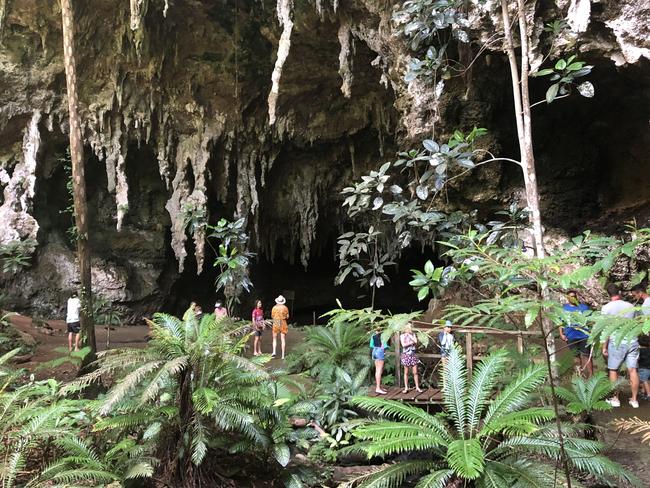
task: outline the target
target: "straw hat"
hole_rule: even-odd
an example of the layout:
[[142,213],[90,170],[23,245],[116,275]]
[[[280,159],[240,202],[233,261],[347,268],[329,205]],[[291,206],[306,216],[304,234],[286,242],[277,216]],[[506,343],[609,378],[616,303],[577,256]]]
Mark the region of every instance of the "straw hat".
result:
[[280,295],[275,299],[275,303],[278,304],[284,304],[286,303],[286,299],[281,295]]

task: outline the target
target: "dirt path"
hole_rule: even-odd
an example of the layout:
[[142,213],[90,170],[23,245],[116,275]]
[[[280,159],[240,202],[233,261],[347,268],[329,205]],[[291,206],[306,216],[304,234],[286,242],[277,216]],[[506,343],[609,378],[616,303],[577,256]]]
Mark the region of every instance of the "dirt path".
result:
[[[64,355],[68,345],[67,331],[65,321],[53,320],[46,322],[49,328],[37,327],[29,316],[15,315],[10,318],[12,325],[18,330],[31,336],[36,341],[36,348],[30,360],[19,365],[34,373],[36,379],[43,379],[51,377],[61,380],[68,380],[74,378],[77,373],[76,368],[69,364],[62,365],[53,370],[49,369],[39,369],[38,366],[49,361],[59,358]],[[145,338],[148,332],[147,326],[126,326],[117,327],[110,331],[110,347],[114,348],[127,346],[142,347],[147,344]],[[96,326],[96,336],[98,351],[106,350],[107,329],[103,326]]]
[[604,427],[604,444],[608,446],[607,453],[608,457],[626,467],[644,482],[644,486],[650,488],[650,445],[641,442],[641,435],[634,435],[617,431],[611,426],[611,422],[616,419],[627,419],[637,417],[643,420],[650,421],[650,401],[640,401],[640,408],[634,409],[628,405],[626,396],[621,396],[621,407],[597,415],[596,420],[599,425]]

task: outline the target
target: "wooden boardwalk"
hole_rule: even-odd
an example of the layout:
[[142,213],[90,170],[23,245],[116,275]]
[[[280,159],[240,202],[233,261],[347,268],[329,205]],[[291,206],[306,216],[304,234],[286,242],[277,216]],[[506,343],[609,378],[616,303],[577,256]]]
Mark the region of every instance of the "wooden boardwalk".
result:
[[429,405],[434,404],[441,404],[443,400],[443,395],[441,390],[437,388],[431,388],[425,389],[421,392],[417,392],[414,388],[410,389],[407,393],[403,393],[403,388],[395,387],[397,386],[386,388],[387,394],[383,395],[376,393],[374,387],[369,388],[368,396],[373,397],[380,397],[412,404],[425,404]]

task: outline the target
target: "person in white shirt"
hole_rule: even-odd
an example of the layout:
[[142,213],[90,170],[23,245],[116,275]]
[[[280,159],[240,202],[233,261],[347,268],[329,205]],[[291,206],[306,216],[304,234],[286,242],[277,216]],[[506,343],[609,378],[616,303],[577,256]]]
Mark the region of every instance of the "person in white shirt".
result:
[[[639,386],[638,363],[640,353],[638,339],[623,340],[617,346],[614,339],[610,337],[603,340],[602,351],[603,355],[607,358],[607,365],[609,372],[609,377],[611,382],[616,382],[618,379],[618,371],[623,362],[625,361],[629,376],[631,391],[631,396],[629,403],[634,409],[639,407],[637,397]],[[614,284],[607,285],[607,291],[610,297],[610,302],[603,306],[601,313],[605,315],[609,315],[631,319],[635,316],[634,306],[629,302],[622,300],[618,286]],[[613,407],[620,407],[620,401],[617,393],[606,401]]]
[[80,301],[76,293],[73,293],[71,297],[67,301],[67,312],[66,317],[69,351],[72,352],[73,336],[74,335],[75,352],[79,350],[80,336]]

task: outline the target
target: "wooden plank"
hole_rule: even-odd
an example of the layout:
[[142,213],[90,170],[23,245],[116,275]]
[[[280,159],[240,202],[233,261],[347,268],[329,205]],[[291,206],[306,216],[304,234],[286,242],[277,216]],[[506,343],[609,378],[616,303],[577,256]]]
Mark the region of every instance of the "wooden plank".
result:
[[517,350],[519,354],[523,354],[524,350],[523,336],[521,334],[517,336]]
[[401,399],[402,390],[398,387],[391,387],[387,390],[387,394],[383,396],[385,397],[384,398],[397,400]]
[[472,375],[473,364],[472,341],[472,333],[467,333],[465,337],[466,341],[466,365],[467,369],[468,379],[471,379]]
[[427,389],[426,389],[420,394],[415,398],[415,402],[418,403],[428,403],[432,397],[434,397],[440,390],[436,388],[429,388]]
[[401,392],[400,397],[401,400],[405,401],[410,403],[415,401],[416,397],[418,397],[421,393],[416,390],[415,388],[412,388],[406,393]]

